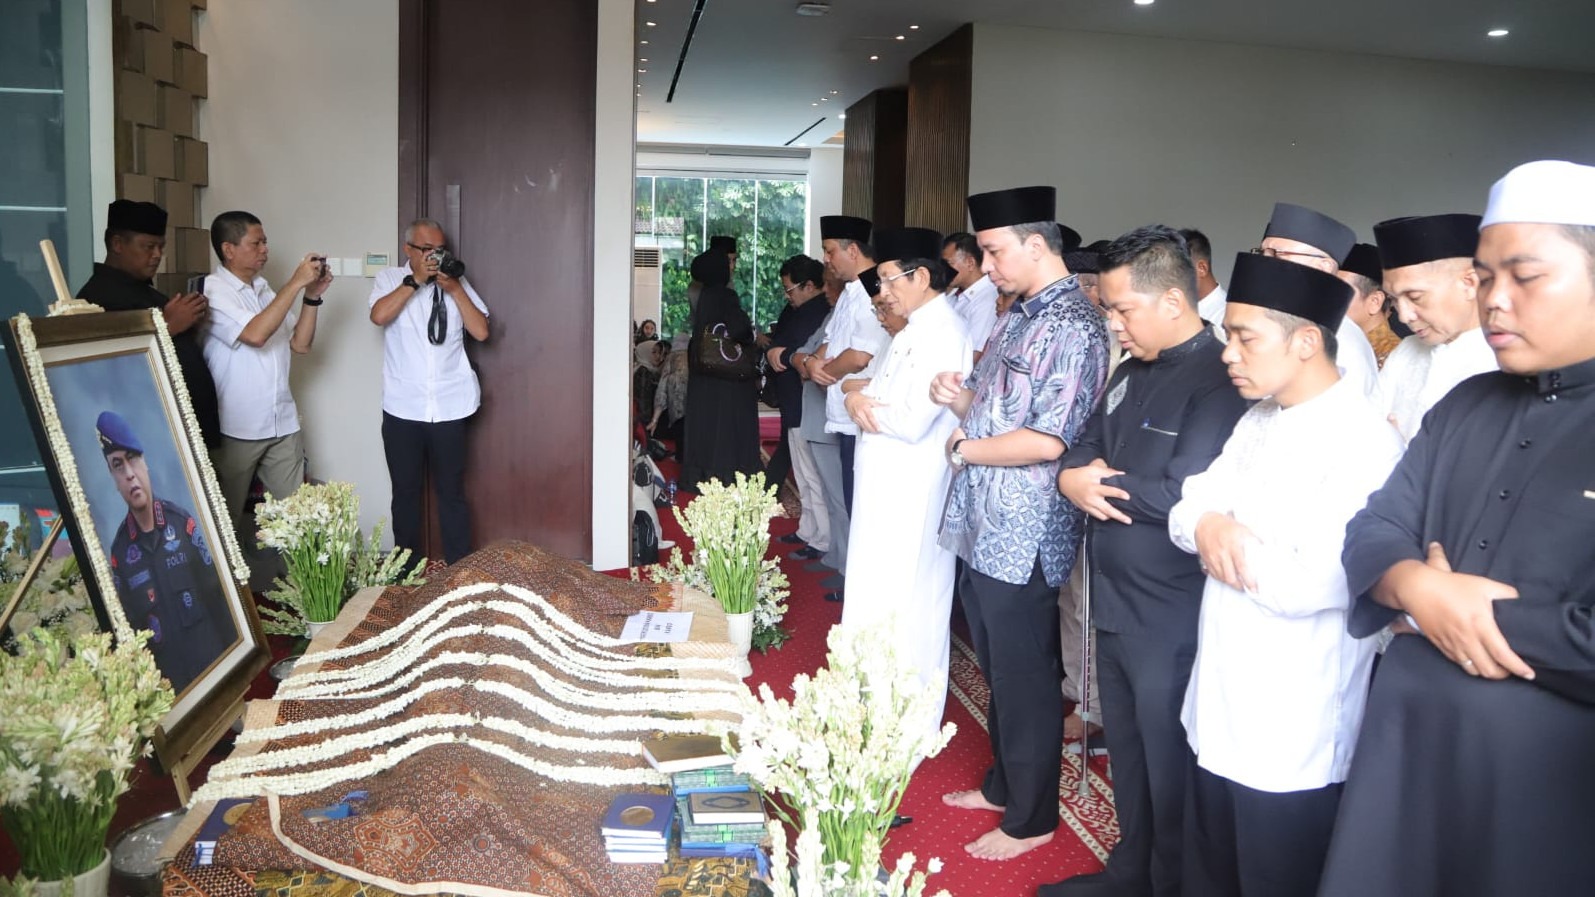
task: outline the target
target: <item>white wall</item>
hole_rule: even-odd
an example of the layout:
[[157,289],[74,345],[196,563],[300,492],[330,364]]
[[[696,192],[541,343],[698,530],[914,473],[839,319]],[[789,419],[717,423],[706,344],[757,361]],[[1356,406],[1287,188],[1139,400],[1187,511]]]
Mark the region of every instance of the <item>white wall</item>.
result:
[[1275,200],[1301,203],[1341,219],[1371,243],[1373,223],[1400,215],[1482,210],[1490,184],[1516,163],[1544,157],[1595,163],[1595,76],[1054,30],[975,26],[970,192],[1039,183],[1059,187],[1059,218],[1093,241],[1151,222],[1199,227],[1214,241],[1215,266],[1226,275],[1236,252],[1256,246]]
[[810,150],[808,177],[809,249],[807,254],[816,259],[824,259],[821,247],[819,219],[823,216],[842,214],[843,148],[839,146],[820,146]]
[[[201,192],[203,224],[222,211],[244,208],[261,217],[270,240],[271,260],[263,275],[279,286],[305,252],[314,250],[333,257],[356,257],[367,251],[398,252],[397,215],[397,0],[274,0],[213,3],[199,21],[198,44],[209,56],[209,100],[200,105],[200,132],[210,147],[210,187]],[[327,293],[312,354],[293,359],[292,383],[308,445],[312,476],[354,483],[360,497],[364,527],[389,514],[391,495],[380,435],[382,332],[368,321],[369,279],[338,277]]]
[[613,569],[629,565],[631,487],[628,472],[630,461],[630,376],[616,376],[616,372],[630,371],[634,157],[635,114],[632,71],[634,16],[631,0],[599,0],[595,124],[595,169],[593,263],[594,276],[592,558],[595,570]]

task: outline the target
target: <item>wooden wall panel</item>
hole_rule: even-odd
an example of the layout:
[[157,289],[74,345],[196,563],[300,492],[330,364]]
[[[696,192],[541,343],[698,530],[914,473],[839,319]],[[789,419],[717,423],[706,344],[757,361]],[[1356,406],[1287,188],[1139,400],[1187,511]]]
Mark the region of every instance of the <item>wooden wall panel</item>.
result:
[[483,386],[483,406],[471,422],[467,481],[476,547],[501,538],[524,539],[570,557],[591,558],[593,285],[592,258],[597,11],[591,0],[539,0],[534,7],[519,0],[474,0],[467,15],[442,0],[400,0],[400,226],[420,215],[439,219],[491,312],[491,339],[470,349]]
[[871,219],[876,229],[901,227],[904,223],[904,199],[907,144],[908,90],[900,88],[889,88],[875,91],[849,108],[844,138],[843,213]]
[[968,191],[971,121],[973,26],[967,24],[911,61],[906,134],[905,220],[908,225],[933,228],[945,234],[965,230],[967,219],[965,201]]

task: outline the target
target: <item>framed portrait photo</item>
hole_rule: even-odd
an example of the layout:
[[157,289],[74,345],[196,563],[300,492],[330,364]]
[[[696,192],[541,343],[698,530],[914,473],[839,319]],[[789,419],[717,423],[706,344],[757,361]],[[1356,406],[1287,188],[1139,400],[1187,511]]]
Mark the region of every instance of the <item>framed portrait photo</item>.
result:
[[20,315],[10,323],[11,356],[63,520],[97,615],[120,638],[145,629],[157,665],[175,689],[176,702],[153,739],[157,758],[166,769],[186,769],[185,757],[207,748],[232,721],[232,713],[270,657],[248,583],[248,571],[192,411],[164,320],[157,312],[127,311],[29,319]]

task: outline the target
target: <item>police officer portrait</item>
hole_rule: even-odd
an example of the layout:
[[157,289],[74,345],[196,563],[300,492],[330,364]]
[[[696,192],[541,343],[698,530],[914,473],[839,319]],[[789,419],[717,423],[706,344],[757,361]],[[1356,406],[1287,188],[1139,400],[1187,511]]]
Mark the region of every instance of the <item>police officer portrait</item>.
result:
[[[188,687],[202,677],[240,641],[239,626],[215,553],[220,550],[212,540],[213,532],[195,512],[194,486],[174,436],[174,429],[145,355],[106,355],[48,368],[47,376],[88,504],[93,527],[107,553],[117,603],[131,628],[150,631],[149,649],[181,701]],[[104,594],[108,612],[113,602]]]

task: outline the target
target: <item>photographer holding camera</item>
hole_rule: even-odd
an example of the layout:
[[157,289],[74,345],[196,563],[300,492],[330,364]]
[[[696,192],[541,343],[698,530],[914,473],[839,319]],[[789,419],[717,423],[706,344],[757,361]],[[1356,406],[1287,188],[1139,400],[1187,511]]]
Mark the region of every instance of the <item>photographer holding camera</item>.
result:
[[211,243],[220,263],[202,282],[210,313],[203,353],[216,385],[222,438],[211,458],[234,525],[240,522],[252,479],[258,476],[269,495],[284,499],[302,484],[305,473],[305,447],[288,378],[292,354],[308,354],[313,344],[322,297],[332,281],[324,256],[318,253],[305,254],[280,292],[274,292],[261,273],[269,259],[268,241],[259,218],[246,211],[229,211],[215,217],[210,229]]
[[452,564],[469,553],[471,544],[470,517],[464,489],[465,421],[480,405],[480,386],[464,350],[466,333],[479,342],[489,337],[488,309],[465,278],[465,264],[449,252],[441,225],[432,219],[417,219],[406,228],[404,238],[405,266],[381,270],[376,276],[370,299],[370,321],[384,329],[383,414],[382,434],[392,488],[392,519],[395,545],[410,549],[417,559],[426,553],[421,539],[425,474],[430,471],[437,501],[445,562]]

